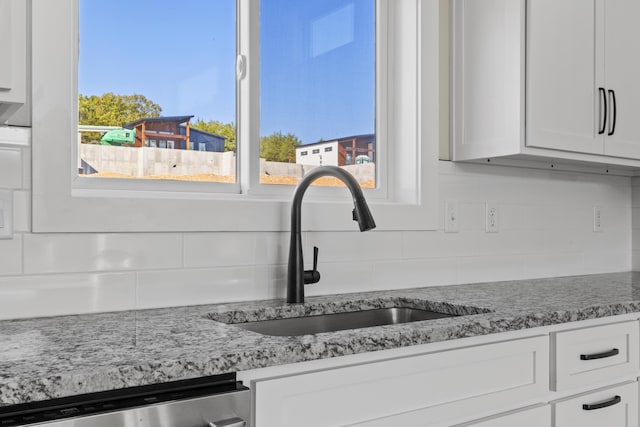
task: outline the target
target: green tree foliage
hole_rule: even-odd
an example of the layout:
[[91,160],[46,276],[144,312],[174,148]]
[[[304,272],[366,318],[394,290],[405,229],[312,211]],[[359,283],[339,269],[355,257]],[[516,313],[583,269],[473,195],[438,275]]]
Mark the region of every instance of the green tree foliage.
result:
[[125,124],[142,118],[159,117],[162,110],[160,106],[147,98],[143,95],[138,94],[128,95],[118,95],[111,93],[106,93],[100,96],[94,95],[86,96],[79,94],[79,124],[84,125],[117,126],[121,126]]
[[260,157],[264,158],[268,161],[281,162],[295,162],[295,150],[302,142],[294,135],[289,133],[285,135],[280,132],[276,132],[268,136],[260,138]]
[[199,118],[195,122],[191,124],[191,127],[196,129],[215,134],[225,137],[225,143],[224,147],[225,151],[236,151],[236,127],[234,123],[224,123],[213,120],[206,122]]
[[[81,94],[79,96],[79,125],[86,125],[109,126],[120,126],[144,118],[159,117],[162,111],[161,106],[146,98],[144,95],[137,94],[129,95],[118,95],[111,93],[105,93],[99,96],[95,95],[86,96]],[[82,138],[82,143],[89,143],[101,138],[99,133],[83,133]]]

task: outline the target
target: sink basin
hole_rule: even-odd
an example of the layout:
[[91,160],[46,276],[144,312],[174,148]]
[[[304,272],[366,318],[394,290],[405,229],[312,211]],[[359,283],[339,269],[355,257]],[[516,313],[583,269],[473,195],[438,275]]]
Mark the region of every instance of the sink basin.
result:
[[266,335],[279,336],[294,336],[361,328],[377,326],[397,324],[441,318],[454,317],[455,315],[410,308],[384,308],[361,311],[288,318],[234,324],[234,326]]

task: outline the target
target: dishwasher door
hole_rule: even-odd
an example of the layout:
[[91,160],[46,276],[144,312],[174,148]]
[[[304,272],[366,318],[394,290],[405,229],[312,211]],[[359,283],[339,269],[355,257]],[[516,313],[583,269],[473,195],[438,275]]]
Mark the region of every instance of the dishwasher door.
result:
[[250,400],[250,390],[243,390],[234,392],[185,400],[180,400],[105,413],[87,416],[80,415],[76,417],[53,422],[30,424],[31,426],[44,427],[224,427],[248,427]]
[[245,427],[249,425],[251,402],[250,390],[237,381],[235,373],[147,386],[143,386],[67,397],[4,407],[0,407],[0,427],[153,427]]

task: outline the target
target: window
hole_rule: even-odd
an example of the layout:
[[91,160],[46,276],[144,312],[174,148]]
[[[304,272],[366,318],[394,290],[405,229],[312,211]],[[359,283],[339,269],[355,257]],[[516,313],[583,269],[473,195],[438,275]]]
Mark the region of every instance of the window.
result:
[[308,151],[301,151],[300,154],[302,156],[306,156],[308,155]]
[[[292,183],[291,176],[285,176],[281,182],[274,178],[274,172],[283,167],[277,163],[288,162],[288,174],[300,178],[306,170],[300,165],[294,168],[296,147],[320,142],[346,138],[353,135],[367,134],[374,150],[376,145],[375,129],[376,101],[376,0],[297,0],[260,0],[260,131],[261,157],[265,157],[265,167],[274,166],[270,174],[260,176],[260,183]],[[376,188],[376,167],[351,169],[363,187]],[[344,166],[344,157],[336,156],[321,162],[325,165]],[[277,142],[289,145],[288,150],[270,148]],[[320,154],[320,148],[314,148],[312,154]]]
[[[79,129],[91,129],[97,126],[116,128],[110,134],[126,129],[131,131],[129,137],[122,139],[102,137],[98,146],[86,147],[93,140],[94,133],[85,131],[80,134],[78,156],[80,161],[91,166],[92,175],[82,177],[96,179],[119,177],[121,181],[110,185],[130,188],[121,178],[138,179],[142,177],[155,180],[179,179],[228,183],[235,182],[235,150],[236,94],[235,61],[236,15],[235,0],[192,0],[186,8],[177,1],[157,3],[140,0],[78,0],[80,31],[78,70]],[[176,153],[158,158],[155,151],[145,149],[154,146],[142,142],[148,139],[157,140],[157,147],[194,151],[189,154]],[[125,10],[127,15],[138,17],[158,30],[151,33],[134,24],[122,25],[121,19]],[[221,137],[223,142],[206,155],[194,150],[196,144]],[[179,155],[181,168],[170,174],[165,173],[177,160]]]
[[324,152],[331,152],[333,149],[333,147],[325,147],[324,150]]
[[[291,197],[291,186],[260,185],[261,94],[260,17],[261,5],[257,0],[237,0],[236,18],[237,26],[237,81],[235,85],[237,118],[237,171],[233,161],[226,164],[227,172],[238,180],[227,183],[161,181],[132,179],[123,187],[119,179],[95,179],[77,175],[77,116],[78,0],[33,0],[33,59],[32,86],[39,99],[33,106],[33,228],[35,232],[78,231],[184,231],[217,230],[280,230],[289,228],[282,217]],[[437,177],[437,148],[440,128],[439,113],[440,80],[439,55],[439,0],[375,0],[376,21],[375,136],[380,143],[375,152],[376,189],[365,190],[380,229],[429,229],[436,226],[435,208]],[[312,188],[304,204],[318,204],[314,214],[305,215],[304,229],[354,230],[349,213],[350,197],[341,189]],[[314,59],[331,55],[348,44],[350,33],[346,30],[333,40],[307,44]],[[332,3],[337,7],[321,16],[341,21],[357,15],[357,2],[317,0],[323,4]],[[310,19],[306,35],[321,34],[328,21]],[[144,63],[142,68],[148,71],[158,67]],[[162,135],[150,128],[149,137]],[[330,138],[350,137],[341,133]],[[188,149],[194,151],[196,145],[190,144]],[[396,220],[401,213],[403,221]]]

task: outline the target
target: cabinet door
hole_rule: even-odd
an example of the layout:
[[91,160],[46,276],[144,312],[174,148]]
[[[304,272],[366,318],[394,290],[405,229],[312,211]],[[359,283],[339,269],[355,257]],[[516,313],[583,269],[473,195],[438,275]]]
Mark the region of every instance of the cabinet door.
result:
[[[605,4],[605,52],[606,56],[605,77],[609,100],[609,119],[607,127],[607,134],[612,133],[605,139],[605,155],[632,158],[640,158],[640,58],[638,54],[640,43],[640,26],[637,22],[640,18],[640,0],[607,0]],[[615,105],[613,105],[613,94],[609,90],[615,92]]]
[[478,418],[485,414],[498,413],[521,402],[541,399],[548,391],[549,372],[548,367],[548,336],[530,338],[408,357],[283,377],[269,378],[252,382],[250,387],[255,394],[255,427],[312,427],[364,425],[368,427],[398,425],[408,426],[445,425],[449,420]]
[[526,146],[588,153],[603,154],[604,135],[600,134],[602,121],[600,105],[605,101],[599,88],[603,86],[602,26],[600,22],[602,16],[603,0],[529,0],[528,4],[527,47],[527,129]]
[[494,417],[490,419],[463,424],[455,427],[511,427],[515,426],[520,427],[551,427],[551,410],[549,405],[540,407],[526,410],[522,410],[511,414]]
[[0,0],[0,125],[4,124],[26,101],[26,87],[27,35],[27,2],[23,0]]
[[572,398],[555,404],[555,415],[556,427],[634,427],[638,427],[638,382],[624,385]]
[[638,321],[631,321],[600,326],[551,333],[553,371],[551,384],[554,390],[567,390],[573,387],[580,387],[607,381],[613,378],[631,377],[639,370],[639,339],[640,333]]
[[[550,405],[547,405],[534,408],[521,410],[508,414],[502,414],[462,424],[456,424],[454,427],[550,427],[552,419]],[[450,423],[435,423],[429,417],[417,416],[410,418],[405,414],[396,416],[386,417],[384,419],[374,420],[347,426],[345,427],[376,427],[399,426],[424,427],[441,427],[445,425],[450,426]]]

